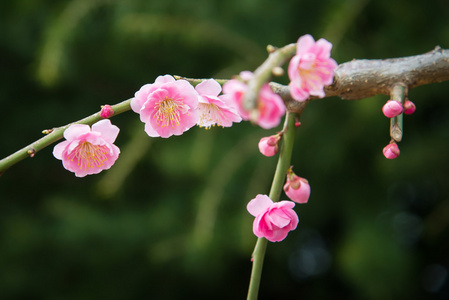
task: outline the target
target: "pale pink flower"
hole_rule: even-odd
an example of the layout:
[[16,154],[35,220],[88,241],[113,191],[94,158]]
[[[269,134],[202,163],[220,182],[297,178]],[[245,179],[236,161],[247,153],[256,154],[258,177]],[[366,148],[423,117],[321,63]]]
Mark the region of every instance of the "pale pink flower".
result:
[[199,119],[197,124],[202,127],[210,128],[216,124],[223,127],[231,127],[233,122],[240,122],[242,119],[238,113],[233,103],[229,97],[218,96],[222,89],[220,84],[212,78],[199,83],[195,88],[199,95],[199,103],[198,107]]
[[288,74],[291,81],[289,85],[291,94],[294,99],[298,101],[305,101],[310,95],[322,98],[326,95],[323,90],[324,86],[332,84],[333,80],[334,72],[337,67],[337,63],[330,56],[332,45],[331,43],[324,39],[319,39],[316,43],[312,36],[307,34],[298,39],[297,44],[296,54],[290,61],[288,68]]
[[158,76],[154,83],[142,86],[140,90],[135,93],[135,97],[131,101],[131,108],[136,112],[140,114],[141,121],[145,123],[145,130],[148,135],[152,137],[161,137],[166,138],[175,135],[180,135],[195,125],[198,120],[198,114],[197,110],[198,102],[198,94],[190,83],[185,80],[176,80],[170,75]]
[[384,156],[388,159],[394,159],[398,157],[400,153],[400,151],[397,144],[394,142],[392,142],[383,148],[383,152]]
[[297,176],[293,171],[291,166],[287,172],[287,178],[286,183],[284,186],[284,191],[289,198],[293,201],[299,203],[307,203],[310,196],[311,191],[310,186],[307,179]]
[[[248,89],[246,83],[236,79],[231,79],[223,85],[223,91],[226,97],[230,97],[237,109],[243,120],[249,120],[257,124],[264,129],[270,129],[278,126],[284,113],[285,115],[286,109],[281,97],[272,91],[268,84],[264,84],[259,92],[256,109],[249,111],[245,109],[243,103],[244,95]],[[240,73],[240,77],[245,80],[249,80],[253,76],[251,72],[245,71]]]
[[259,141],[258,146],[261,153],[266,156],[269,157],[273,156],[278,152],[279,148],[278,143],[281,137],[280,134],[276,134],[268,137],[264,137]]
[[253,223],[253,231],[256,236],[260,238],[263,237],[272,242],[277,242],[285,239],[289,231],[296,229],[299,219],[295,211],[291,208],[295,207],[295,203],[291,201],[286,201],[274,202],[266,195],[259,194],[247,204],[247,211],[256,218]]
[[105,105],[101,107],[100,116],[102,118],[110,118],[114,113],[114,112],[111,106],[109,105]]
[[408,115],[413,114],[415,112],[416,108],[415,104],[411,101],[407,99],[406,98],[404,105],[404,113]]
[[402,105],[399,101],[393,100],[388,100],[383,107],[382,110],[384,114],[387,118],[392,118],[397,116],[403,112],[403,108]]
[[53,154],[56,158],[61,160],[65,169],[75,173],[75,176],[82,177],[92,174],[96,174],[104,170],[108,169],[114,164],[118,157],[120,152],[119,148],[113,144],[119,132],[119,128],[111,123],[110,119],[104,119],[92,125],[92,130],[88,125],[80,124],[76,124],[72,125],[65,130],[63,135],[66,140],[58,144],[54,147]]

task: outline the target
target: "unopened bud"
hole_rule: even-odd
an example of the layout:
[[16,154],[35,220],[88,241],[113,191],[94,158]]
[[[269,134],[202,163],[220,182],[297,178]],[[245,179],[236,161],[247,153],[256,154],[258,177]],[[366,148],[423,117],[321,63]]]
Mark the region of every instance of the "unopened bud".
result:
[[394,159],[398,157],[400,153],[400,151],[397,144],[394,141],[383,148],[383,152],[384,156],[388,159]]
[[284,69],[281,67],[277,66],[272,69],[272,74],[275,76],[282,76],[284,73]]
[[297,176],[293,171],[291,166],[287,172],[287,178],[286,183],[283,188],[287,196],[293,201],[299,203],[307,203],[310,196],[311,191],[310,186],[307,179]]
[[101,107],[100,116],[102,118],[110,118],[114,113],[114,112],[111,106],[109,105],[105,105]]
[[415,104],[411,101],[407,99],[406,100],[404,104],[404,113],[408,115],[413,114],[415,112],[416,108]]
[[278,143],[280,139],[281,138],[279,134],[278,134],[262,138],[259,142],[258,146],[261,153],[266,156],[269,157],[273,156],[278,152],[279,148]]
[[392,118],[397,116],[403,112],[403,108],[400,102],[398,101],[392,100],[388,100],[384,106],[383,106],[382,110],[385,116],[389,118]]

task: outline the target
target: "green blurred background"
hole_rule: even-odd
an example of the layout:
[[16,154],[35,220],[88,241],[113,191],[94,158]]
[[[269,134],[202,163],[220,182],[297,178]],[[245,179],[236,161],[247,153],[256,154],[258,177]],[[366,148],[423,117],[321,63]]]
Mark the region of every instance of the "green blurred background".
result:
[[[277,158],[265,158],[258,152],[257,143],[261,137],[273,134],[279,128],[267,131],[245,122],[231,128],[206,130],[196,127],[181,136],[164,139],[147,137],[137,114],[130,111],[111,120],[122,129],[116,143],[123,151],[115,167],[96,176],[77,178],[53,158],[51,146],[11,168],[0,179],[0,299],[245,299],[251,269],[250,256],[256,240],[252,232],[252,218],[246,210],[246,203],[258,193],[268,194]],[[265,45],[281,46],[294,42],[303,34],[310,33],[316,38],[324,37],[334,44],[332,56],[340,63],[356,58],[386,58],[420,54],[431,50],[437,45],[449,48],[449,6],[446,0],[376,0],[259,1],[253,0],[208,1],[204,0],[130,0],[126,1],[100,0],[47,1],[17,0],[0,2],[0,157],[5,157],[42,136],[41,130],[66,124],[98,111],[101,105],[114,104],[132,97],[142,84],[153,82],[158,75],[173,74],[197,78],[227,78],[244,70],[253,70],[266,58]],[[292,160],[296,173],[308,179],[313,190],[308,204],[295,206],[300,218],[300,226],[281,243],[270,243],[267,250],[259,299],[447,299],[449,295],[449,103],[449,82],[415,88],[408,95],[418,108],[414,115],[405,117],[405,132],[399,159],[389,161],[382,156],[382,149],[389,141],[389,121],[382,115],[381,108],[387,97],[379,96],[359,101],[348,101],[332,98],[310,103],[302,117]]]

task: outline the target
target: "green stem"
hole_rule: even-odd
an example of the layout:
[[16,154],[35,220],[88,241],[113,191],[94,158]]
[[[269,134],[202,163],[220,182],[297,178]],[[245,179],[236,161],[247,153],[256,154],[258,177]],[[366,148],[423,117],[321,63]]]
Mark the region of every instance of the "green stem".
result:
[[[295,121],[297,114],[288,112],[285,119],[283,141],[279,154],[278,162],[269,195],[269,198],[275,201],[279,201],[287,171],[290,166],[290,164],[296,128]],[[252,269],[247,299],[250,300],[257,300],[260,283],[264,258],[267,245],[267,240],[264,238],[258,238],[252,257],[253,264]]]
[[[39,151],[57,141],[61,139],[65,130],[71,125],[76,124],[84,124],[91,125],[96,122],[102,119],[99,112],[75,122],[60,127],[54,128],[51,130],[46,130],[43,132],[49,132],[47,135],[23,148],[5,158],[0,161],[0,176],[9,168],[15,164],[28,157],[32,157]],[[132,98],[112,106],[111,107],[114,112],[114,116],[122,113],[127,111],[131,109],[130,104]]]
[[246,110],[250,110],[254,109],[257,105],[257,101],[259,92],[263,85],[268,82],[273,74],[273,69],[274,69],[283,65],[290,59],[295,55],[296,49],[296,44],[293,43],[278,49],[272,51],[262,65],[259,66],[254,72],[254,77],[248,81],[248,87],[243,100],[243,105]]
[[[399,143],[402,139],[403,133],[403,113],[402,113],[390,119],[390,135],[393,140]],[[402,84],[397,84],[395,85],[394,85],[391,91],[390,96],[392,100],[399,101],[402,105],[403,106],[405,101],[405,97],[407,92],[407,88]]]

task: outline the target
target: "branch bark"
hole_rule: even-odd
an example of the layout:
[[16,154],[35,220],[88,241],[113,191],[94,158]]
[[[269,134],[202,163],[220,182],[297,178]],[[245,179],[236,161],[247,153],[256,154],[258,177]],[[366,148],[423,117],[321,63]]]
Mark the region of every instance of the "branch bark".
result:
[[[399,84],[405,86],[408,91],[418,86],[446,81],[449,81],[449,50],[440,48],[438,45],[435,49],[424,54],[401,58],[368,60],[353,60],[339,65],[335,72],[333,84],[324,88],[325,93],[325,97],[337,96],[345,100],[358,100],[374,96],[378,94],[390,95],[393,87]],[[301,112],[309,101],[319,99],[316,97],[311,97],[304,103],[300,103],[289,97],[289,87],[273,83],[272,87],[275,92],[283,96],[288,110],[295,112]]]

